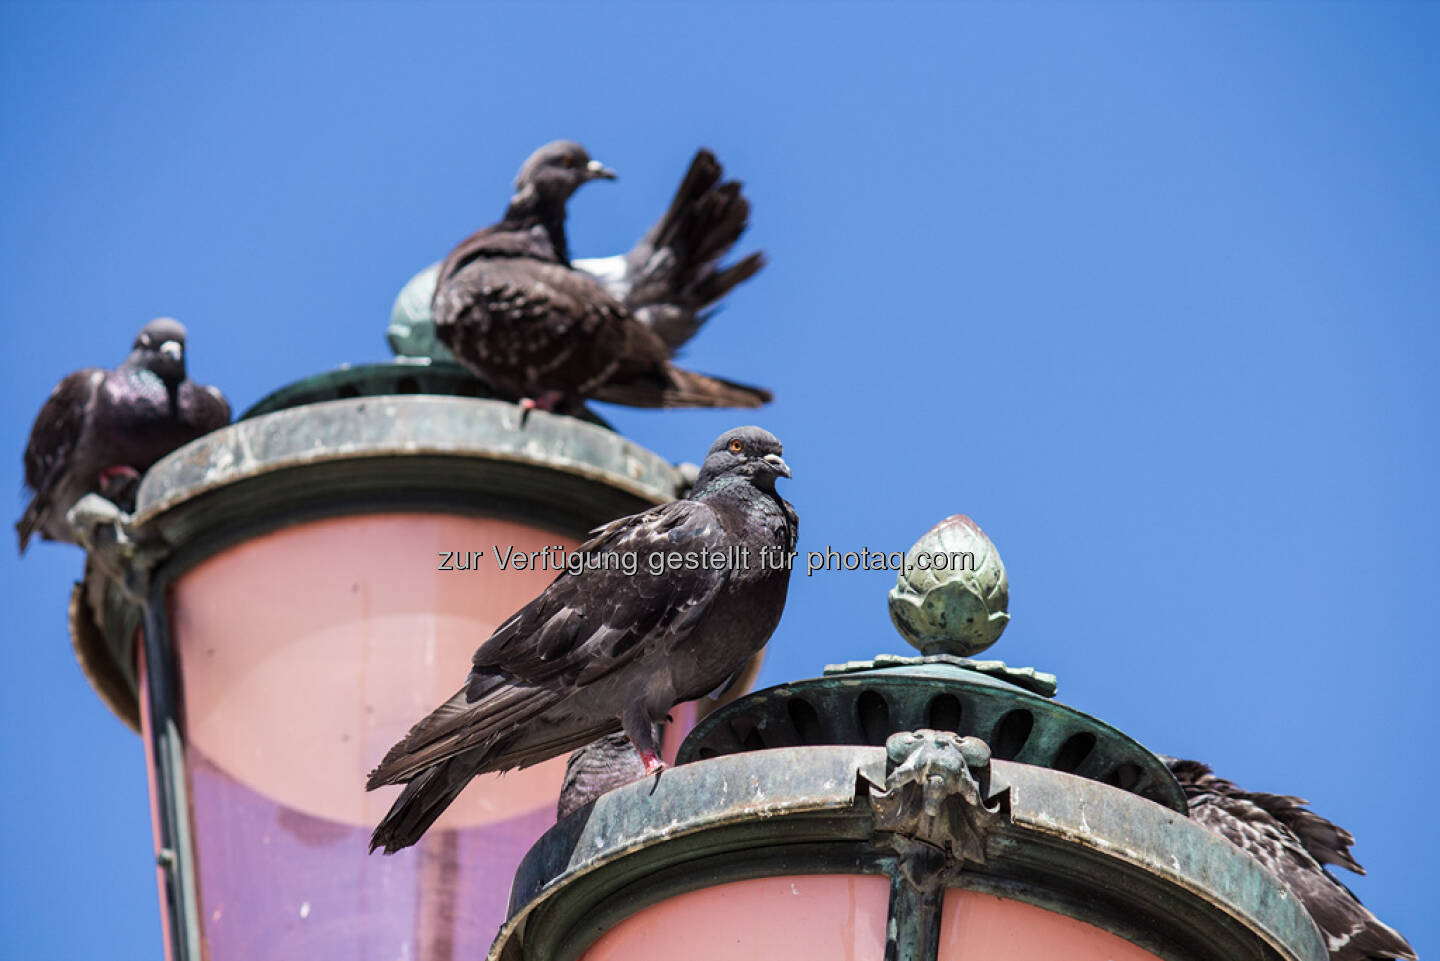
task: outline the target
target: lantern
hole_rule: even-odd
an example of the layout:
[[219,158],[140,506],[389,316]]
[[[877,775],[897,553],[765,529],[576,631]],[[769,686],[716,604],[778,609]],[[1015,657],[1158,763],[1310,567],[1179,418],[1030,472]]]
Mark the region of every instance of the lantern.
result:
[[[676,468],[597,423],[535,411],[523,420],[516,404],[480,398],[483,387],[454,365],[399,362],[338,370],[279,391],[237,422],[174,453],[147,472],[123,537],[124,579],[111,579],[93,559],[72,603],[72,630],[82,664],[102,696],[147,739],[164,920],[171,959],[445,958],[483,955],[502,921],[513,869],[529,845],[551,824],[565,759],[476,780],[416,846],[393,856],[369,855],[367,837],[400,788],[364,791],[366,774],[410,726],[462,685],[473,651],[502,621],[545,587],[591,528],[677,496],[683,480]],[[693,710],[679,709],[667,735],[671,755]]]

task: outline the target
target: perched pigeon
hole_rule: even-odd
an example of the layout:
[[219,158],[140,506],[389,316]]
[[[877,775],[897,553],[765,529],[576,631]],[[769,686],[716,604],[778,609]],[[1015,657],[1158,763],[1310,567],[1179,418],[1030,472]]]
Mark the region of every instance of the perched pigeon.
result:
[[[498,392],[520,399],[525,406],[572,411],[588,398],[640,407],[757,407],[771,399],[770,392],[683,370],[670,363],[672,347],[657,329],[676,330],[686,322],[656,319],[657,330],[643,322],[594,277],[571,266],[565,232],[566,201],[577,188],[590,180],[615,176],[577,144],[559,140],[541,148],[526,161],[516,179],[516,191],[502,220],[462,241],[441,266],[432,305],[437,338],[464,364]],[[645,272],[648,290],[662,290],[681,284],[679,314],[697,311],[717,285],[705,281],[704,260],[687,253],[685,277],[672,277],[657,264]],[[632,294],[641,297],[640,309],[660,318],[666,310],[632,287]]]
[[1400,934],[1377,919],[1354,895],[1322,866],[1331,863],[1364,875],[1364,869],[1349,855],[1354,835],[1304,807],[1308,802],[1295,796],[1245,792],[1227,780],[1214,776],[1208,766],[1198,761],[1165,758],[1186,794],[1191,818],[1242,849],[1291,888],[1323,933],[1332,961],[1367,961],[1373,959],[1416,959],[1416,953]]
[[645,764],[638,751],[625,734],[617,732],[605,736],[575,751],[569,758],[557,805],[557,819],[562,819],[609,791],[645,777],[647,773]]
[[230,422],[230,406],[217,389],[198,385],[185,378],[185,327],[171,318],[153,320],[139,332],[127,361],[111,372],[92,367],[68,375],[54,390],[37,415],[24,455],[25,484],[34,494],[17,525],[21,554],[37,531],[45,539],[77,543],[77,536],[66,521],[66,512],[85,494],[94,492],[122,502],[133,497],[135,480],[159,458],[192,440]]
[[725,433],[712,446],[689,496],[609,523],[578,549],[586,565],[567,568],[537,597],[499,627],[476,651],[467,684],[452,698],[414,726],[371,774],[366,789],[399,782],[408,784],[372,836],[371,848],[392,852],[413,844],[476,774],[527,766],[573,750],[620,729],[638,750],[646,772],[660,770],[654,727],[675,704],[706,694],[739,669],[770,638],[783,610],[798,522],[794,510],[775,490],[775,479],[790,476],[778,439],[758,427],[741,427]]
[[758,273],[765,263],[763,253],[753,252],[731,266],[720,268],[719,263],[748,226],[749,206],[738,181],[720,182],[724,171],[713,152],[703,148],[696,153],[666,212],[626,255],[575,260],[572,266],[598,278],[609,293],[663,339],[673,356],[695,334],[714,311],[709,309],[738,285]]

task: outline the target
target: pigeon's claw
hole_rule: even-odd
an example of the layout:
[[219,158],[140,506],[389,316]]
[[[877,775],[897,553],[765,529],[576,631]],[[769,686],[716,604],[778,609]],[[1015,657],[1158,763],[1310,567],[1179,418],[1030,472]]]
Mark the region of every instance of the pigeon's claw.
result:
[[548,412],[555,412],[564,399],[564,394],[559,391],[547,391],[534,398],[524,397],[519,400],[518,405],[521,410],[520,424],[524,425],[531,411],[538,409]]
[[656,774],[666,769],[666,765],[655,752],[648,750],[641,750],[640,756],[645,769],[645,774],[647,777],[651,775]]

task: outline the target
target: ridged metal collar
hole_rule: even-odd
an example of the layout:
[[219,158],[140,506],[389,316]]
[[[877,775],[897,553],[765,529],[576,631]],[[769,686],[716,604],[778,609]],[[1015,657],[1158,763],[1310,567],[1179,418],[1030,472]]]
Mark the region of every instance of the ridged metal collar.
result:
[[[275,507],[294,507],[294,501],[369,496],[421,505],[458,499],[484,514],[496,491],[487,484],[501,473],[526,474],[525,483],[505,483],[506,492],[550,515],[559,504],[562,513],[583,514],[589,526],[676,496],[681,483],[678,470],[658,456],[609,430],[568,417],[534,411],[522,422],[518,405],[502,401],[431,395],[384,395],[313,403],[246,419],[201,438],[160,461],[147,472],[139,490],[134,526],[171,535],[184,508],[216,491],[259,482],[275,489],[260,496]],[[555,496],[557,484],[566,493],[585,491],[579,503]],[[316,498],[294,487],[299,480]],[[211,507],[226,513],[223,503]]]

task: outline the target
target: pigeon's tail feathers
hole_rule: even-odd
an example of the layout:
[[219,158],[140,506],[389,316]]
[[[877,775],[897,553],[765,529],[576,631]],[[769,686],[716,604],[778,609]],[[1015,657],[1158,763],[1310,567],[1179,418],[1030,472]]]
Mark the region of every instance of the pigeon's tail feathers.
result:
[[670,365],[666,373],[670,382],[664,394],[666,406],[679,407],[718,407],[757,408],[773,401],[773,393],[767,389],[694,372]]
[[472,760],[467,757],[454,757],[426,769],[411,779],[372,834],[369,850],[383,849],[384,854],[392,854],[415,843],[454,800],[476,773],[466,762]]
[[675,297],[675,302],[632,305],[634,317],[653,331],[665,344],[671,356],[676,355],[718,311],[718,307],[699,309],[717,303],[732,289],[755,275],[766,263],[763,253],[755,252],[723,270],[710,272],[702,276],[694,288]]
[[625,305],[664,339],[672,354],[693,336],[707,319],[700,313],[764,267],[764,258],[758,251],[721,270],[719,263],[747,228],[750,207],[737,181],[719,183],[723,170],[712,152],[703,148],[696,154],[667,211],[626,256],[628,283]]
[[[713,226],[699,220],[702,203],[719,181],[723,170],[713,152],[702,147],[695,155],[668,208],[627,255],[632,270],[643,279],[647,267],[653,263],[656,252],[666,250],[678,252],[698,251],[700,243],[714,235]],[[730,244],[740,236],[737,231]],[[721,238],[715,237],[711,243]]]
[[773,393],[767,389],[739,383],[666,365],[662,379],[647,378],[624,381],[611,381],[589,394],[595,400],[646,408],[759,408],[773,399]]
[[763,252],[757,251],[749,254],[734,264],[721,270],[710,272],[700,279],[695,288],[695,299],[702,305],[714,304],[725,296],[735,287],[759,273],[768,264]]
[[22,556],[27,550],[29,540],[41,527],[44,521],[44,512],[45,506],[40,496],[36,495],[30,501],[20,519],[15,525],[19,539],[19,552]]
[[499,678],[473,678],[468,685],[412,727],[405,737],[395,744],[369,776],[365,789],[372,790],[382,785],[409,782],[429,769],[462,753],[472,756],[472,774],[503,769],[494,756],[513,732],[543,712],[554,703],[555,695],[545,690],[506,682]]
[[[611,724],[577,731],[553,733],[543,740],[516,742],[520,739],[505,737],[499,744],[467,750],[422,770],[412,777],[372,834],[370,852],[381,848],[385,854],[391,854],[416,843],[476,775],[490,772],[528,767],[563,754],[592,742],[601,734],[614,729]],[[545,728],[544,724],[531,724],[531,728]]]
[[664,344],[670,357],[674,357],[687,342],[692,339],[709,318],[712,312],[698,312],[670,304],[656,304],[636,307],[633,311],[634,318],[655,333]]

